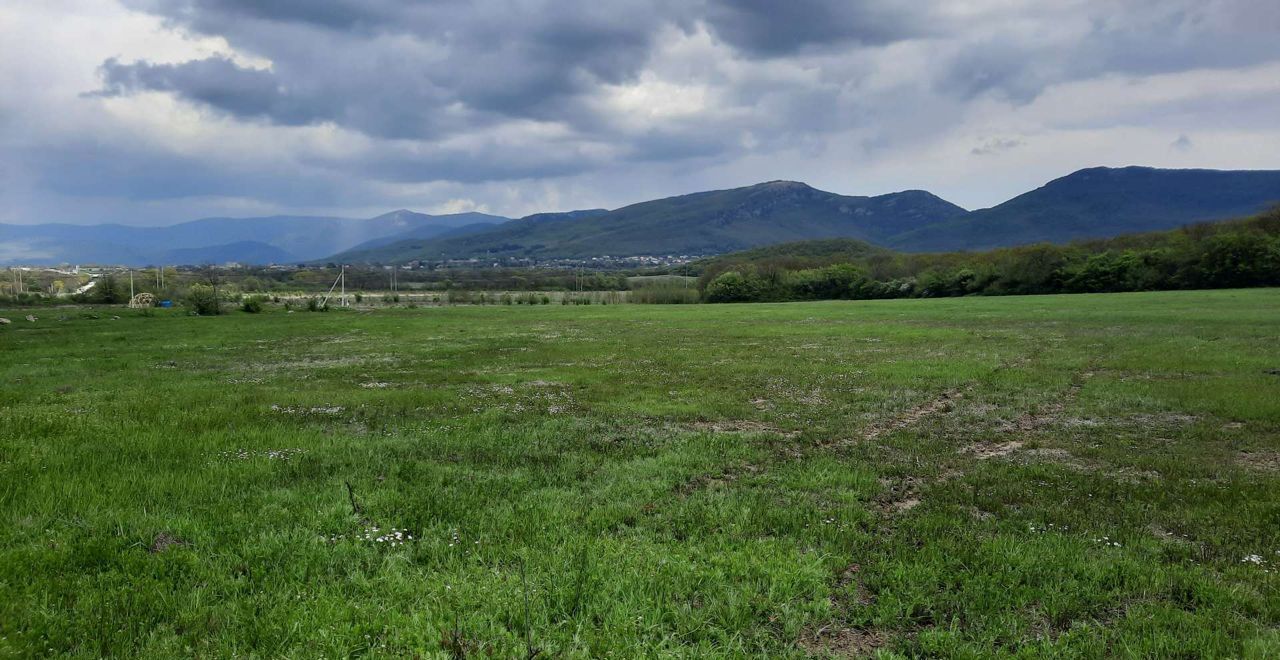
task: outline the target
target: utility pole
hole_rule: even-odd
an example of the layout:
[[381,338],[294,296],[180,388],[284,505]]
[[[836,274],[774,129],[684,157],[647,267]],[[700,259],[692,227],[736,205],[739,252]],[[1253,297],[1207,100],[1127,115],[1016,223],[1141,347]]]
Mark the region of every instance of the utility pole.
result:
[[130,299],[131,303],[135,296],[134,285],[134,279],[132,269],[129,269],[130,287]]
[[345,276],[346,268],[344,264],[341,268],[340,278],[341,284],[341,305],[345,308],[347,305],[347,301],[345,293]]

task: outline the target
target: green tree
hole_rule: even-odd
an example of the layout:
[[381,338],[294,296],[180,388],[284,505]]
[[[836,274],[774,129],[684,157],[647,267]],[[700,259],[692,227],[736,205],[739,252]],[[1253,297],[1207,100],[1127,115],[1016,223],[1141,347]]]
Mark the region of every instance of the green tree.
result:
[[720,275],[707,286],[705,295],[708,302],[750,302],[763,300],[765,288],[764,284],[754,273],[746,274],[736,271],[730,271]]

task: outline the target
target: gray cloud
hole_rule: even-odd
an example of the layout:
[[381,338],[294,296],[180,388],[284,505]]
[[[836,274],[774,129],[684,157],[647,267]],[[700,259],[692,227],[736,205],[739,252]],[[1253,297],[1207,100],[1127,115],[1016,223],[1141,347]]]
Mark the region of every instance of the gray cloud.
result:
[[[1013,160],[1050,143],[1040,133],[1160,123],[1164,135],[1195,134],[1197,155],[1212,145],[1202,123],[1266,131],[1276,91],[1241,91],[1251,102],[1183,94],[1163,102],[1123,103],[1125,95],[1090,100],[1090,109],[1115,103],[1116,111],[1065,113],[1049,126],[1004,126],[1009,116],[1066,83],[1113,78],[1134,79],[1208,68],[1234,72],[1280,60],[1280,4],[1265,0],[1083,0],[1071,3],[850,0],[285,0],[116,0],[184,35],[222,39],[234,55],[151,53],[145,48],[101,53],[86,70],[98,74],[99,86],[76,89],[79,115],[54,124],[18,102],[0,100],[0,172],[18,172],[1,189],[0,219],[13,219],[29,197],[52,209],[60,198],[113,197],[142,205],[219,198],[281,208],[378,204],[385,192],[447,189],[452,196],[502,193],[513,199],[533,199],[559,181],[585,205],[628,200],[638,177],[684,184],[692,171],[733,179],[800,178],[800,172],[778,171],[782,163],[823,173],[857,169],[950,140],[959,155],[1011,154],[985,163]],[[158,94],[175,100],[190,114],[124,129],[120,118]],[[17,64],[0,64],[0,85],[24,87],[57,61],[31,51]],[[55,114],[71,104],[64,98],[40,106]],[[1023,148],[1021,139],[988,135],[1035,135],[1035,144]],[[1163,139],[1162,152],[1191,153]],[[68,42],[60,48],[93,50],[93,44]],[[239,135],[223,144],[204,133]],[[928,180],[911,180],[899,187],[928,186]]]
[[1101,2],[1078,7],[1060,17],[1045,15],[1039,32],[1026,29],[1025,20],[1007,26],[997,23],[994,32],[966,40],[964,31],[953,33],[952,41],[958,48],[939,62],[933,77],[938,88],[968,99],[988,92],[1021,103],[1030,102],[1051,84],[1103,75],[1148,75],[1202,68],[1231,68],[1275,60],[1280,53],[1273,35],[1280,30],[1280,5],[1259,0],[1133,0],[1125,3]]
[[287,125],[329,121],[376,137],[423,138],[494,123],[504,118],[557,119],[562,110],[601,85],[626,82],[642,67],[660,27],[672,24],[659,2],[509,2],[504,0],[416,2],[321,0],[304,2],[299,0],[139,0],[133,4],[186,29],[226,38],[237,49],[272,61],[272,72],[250,71],[218,58],[172,65],[104,63],[104,92],[162,91],[242,117],[256,117]]
[[970,154],[976,156],[993,155],[1019,147],[1025,144],[1025,140],[1018,138],[1001,138],[997,137],[988,139],[971,149]]
[[290,98],[272,72],[241,67],[226,58],[214,57],[180,64],[152,64],[144,62],[124,64],[113,58],[105,61],[101,69],[105,87],[98,93],[105,96],[117,96],[140,91],[171,92],[181,97],[219,109],[241,117],[265,117],[284,124],[306,124],[326,117],[321,107],[299,103]]
[[117,197],[141,203],[190,198],[223,196],[272,199],[290,205],[322,205],[340,202],[343,188],[335,177],[318,176],[318,172],[287,173],[273,171],[270,165],[256,166],[252,163],[240,163],[235,167],[190,155],[158,153],[148,148],[111,143],[92,145],[80,141],[49,147],[26,161],[27,167],[43,173],[43,185],[53,192],[69,197]]
[[722,39],[743,51],[760,56],[776,56],[790,54],[808,47],[821,47],[852,43],[881,45],[927,34],[929,7],[923,3],[897,3],[881,0],[792,0],[782,7],[774,0],[711,0],[705,19]]

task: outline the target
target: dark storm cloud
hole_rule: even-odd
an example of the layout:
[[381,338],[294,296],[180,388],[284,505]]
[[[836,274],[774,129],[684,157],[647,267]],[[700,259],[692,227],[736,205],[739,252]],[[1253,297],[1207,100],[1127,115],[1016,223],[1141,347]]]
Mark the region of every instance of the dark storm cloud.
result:
[[[296,126],[330,122],[374,136],[388,138],[422,138],[465,125],[483,125],[482,118],[474,117],[468,122],[448,121],[444,114],[427,111],[442,105],[442,95],[432,86],[393,85],[385,88],[378,84],[377,63],[351,58],[322,71],[336,72],[328,83],[315,79],[310,71],[299,71],[297,76],[288,75],[295,65],[286,62],[271,70],[247,68],[220,56],[177,64],[123,63],[113,59],[105,62],[101,69],[104,85],[97,95],[118,96],[142,91],[170,92],[179,97],[242,119],[263,119],[279,125]],[[382,67],[383,74],[395,78],[395,64]]]
[[[175,64],[107,61],[102,68],[104,96],[150,91],[163,92],[236,117],[292,126],[329,122],[380,139],[436,140],[516,119],[562,123],[586,141],[613,142],[621,159],[640,160],[699,158],[737,150],[738,138],[712,119],[627,132],[590,103],[603,86],[630,84],[648,63],[663,34],[691,33],[702,26],[728,46],[752,57],[778,57],[796,51],[855,43],[882,44],[917,33],[909,14],[884,1],[853,3],[840,0],[801,0],[784,10],[760,0],[712,0],[708,3],[659,0],[522,0],[450,0],[427,2],[380,0],[129,0],[134,7],[157,14],[181,28],[224,38],[241,53],[270,60],[270,70],[249,68],[220,57]],[[839,110],[830,103],[830,91],[798,88],[769,90],[750,83],[728,97],[747,108],[757,104],[755,123],[777,126],[790,123],[820,131],[838,122]],[[427,150],[419,166],[374,167],[374,172],[415,173],[462,181],[532,176],[531,165],[512,165],[511,160],[534,162],[540,154],[511,158],[495,154],[487,170],[469,154],[458,155],[459,167],[441,167],[437,160],[446,150]],[[564,154],[542,153],[550,177],[594,164],[592,159],[575,157],[571,143]]]
[[[512,119],[562,122],[597,139],[631,140],[609,131],[609,117],[594,117],[582,107],[602,86],[632,83],[668,34],[704,29],[741,57],[780,60],[817,55],[855,62],[864,50],[909,40],[939,43],[939,57],[929,75],[933,90],[960,101],[991,92],[1021,103],[1036,98],[1048,84],[1110,72],[1141,74],[1203,66],[1233,66],[1266,60],[1275,55],[1274,37],[1265,30],[1248,30],[1252,0],[1221,0],[1211,3],[1141,1],[1080,6],[1062,19],[1087,17],[1089,29],[1069,40],[1059,37],[1051,9],[1044,10],[1042,34],[1025,26],[1035,16],[960,18],[946,14],[943,2],[898,3],[887,0],[698,0],[474,0],[129,0],[132,6],[157,14],[183,29],[223,37],[240,52],[270,60],[271,71],[250,69],[216,58],[178,64],[106,62],[103,67],[105,94],[161,91],[241,117],[289,125],[328,122],[378,138],[431,139]],[[795,125],[797,104],[774,101],[757,109],[760,127]],[[849,121],[836,106],[811,104],[801,115],[824,115],[819,130],[840,128]],[[796,87],[782,90],[787,96],[820,99],[829,91]],[[1280,12],[1260,7],[1253,21],[1269,25]],[[1248,33],[1237,39],[1213,38],[1235,31]]]
[[240,51],[272,61],[272,73],[251,72],[224,61],[210,60],[160,68],[143,63],[104,65],[106,92],[163,91],[240,116],[260,116],[285,125],[329,121],[376,137],[427,138],[512,117],[554,120],[601,84],[619,84],[631,79],[644,64],[660,27],[671,24],[661,3],[632,1],[604,4],[588,0],[570,2],[442,1],[429,2],[349,1],[150,0],[133,4],[190,30],[223,37]]
[[[67,100],[47,100],[39,107],[0,98],[0,170],[40,184],[32,196],[112,196],[137,201],[223,196],[265,205],[376,200],[388,190],[522,186],[531,181],[596,177],[616,191],[634,188],[638,170],[657,178],[710,169],[794,176],[772,170],[778,154],[802,153],[804,162],[825,160],[833,167],[872,167],[875,159],[957,137],[963,149],[990,162],[1044,148],[1049,142],[1035,131],[1085,127],[1094,130],[1204,116],[1229,118],[1236,128],[1270,127],[1274,98],[1253,90],[1250,102],[1217,108],[1211,95],[1172,95],[1165,101],[1118,103],[1109,110],[1054,114],[1053,126],[1009,127],[1000,113],[1034,109],[1047,90],[1071,89],[1066,83],[1131,78],[1209,68],[1232,72],[1279,60],[1280,3],[1267,0],[1076,0],[1066,4],[1023,1],[763,0],[115,0],[163,22],[168,45],[148,50],[145,33],[121,51],[84,45],[86,74],[97,67],[100,85],[76,81],[81,118],[49,123],[39,112],[60,112]],[[0,66],[0,84],[19,89],[40,78],[16,65]],[[31,71],[59,61],[31,52]],[[1160,145],[1185,130],[1202,137],[1199,126],[1176,125]],[[1035,135],[1026,149],[1000,136]],[[159,103],[147,94],[165,94],[184,103]],[[1196,152],[1209,149],[1209,138],[1197,137]],[[176,33],[196,38],[175,47]],[[989,124],[972,117],[997,112]],[[0,58],[14,59],[0,41]],[[192,155],[216,150],[216,159]]]
[[811,46],[826,46],[853,43],[880,45],[925,34],[929,23],[925,3],[898,3],[875,0],[855,2],[847,0],[790,0],[783,6],[775,0],[712,0],[707,8],[706,21],[720,38],[739,49],[755,55],[774,56],[789,54]]
[[268,117],[277,122],[289,125],[304,124],[326,118],[325,108],[316,104],[300,104],[289,98],[272,72],[241,67],[226,58],[215,57],[179,64],[152,64],[144,62],[125,64],[111,58],[102,65],[103,89],[100,93],[105,96],[116,96],[139,91],[171,92],[181,97],[217,108],[239,117]]
[[393,22],[410,6],[424,3],[378,0],[129,0],[128,4],[143,10],[164,15],[202,31],[216,32],[224,28],[227,22],[246,18],[282,22],[306,23],[339,30],[361,27],[376,27]]

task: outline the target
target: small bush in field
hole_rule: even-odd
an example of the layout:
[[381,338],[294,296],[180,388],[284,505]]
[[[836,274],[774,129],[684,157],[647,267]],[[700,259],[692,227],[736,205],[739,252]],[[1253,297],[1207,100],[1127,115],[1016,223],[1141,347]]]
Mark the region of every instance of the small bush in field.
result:
[[263,311],[265,300],[266,300],[264,296],[250,296],[242,301],[241,307],[243,312],[254,314],[260,313]]
[[203,316],[220,314],[221,310],[215,290],[211,286],[200,284],[195,284],[190,287],[184,302],[195,314]]

